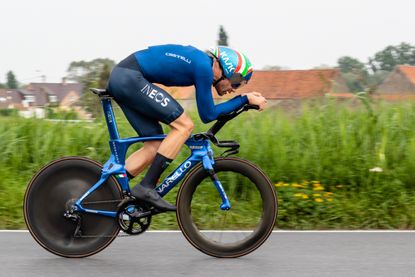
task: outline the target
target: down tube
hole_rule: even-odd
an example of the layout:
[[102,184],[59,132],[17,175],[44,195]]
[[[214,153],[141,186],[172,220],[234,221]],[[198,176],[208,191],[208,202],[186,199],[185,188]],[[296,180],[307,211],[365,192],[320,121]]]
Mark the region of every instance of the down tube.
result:
[[192,156],[187,159],[179,166],[176,168],[174,172],[164,179],[162,183],[158,186],[157,186],[156,190],[160,195],[162,197],[168,193],[172,188],[180,182],[190,169],[191,169],[198,163],[202,160],[201,157],[196,157]]

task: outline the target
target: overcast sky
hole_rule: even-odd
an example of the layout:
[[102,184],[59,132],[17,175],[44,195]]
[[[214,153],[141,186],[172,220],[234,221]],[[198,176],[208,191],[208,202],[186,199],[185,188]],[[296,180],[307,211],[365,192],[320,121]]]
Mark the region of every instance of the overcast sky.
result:
[[89,60],[101,57],[106,57],[118,61],[133,52],[151,45],[169,43],[190,44],[204,50],[217,43],[219,25],[223,24],[228,35],[230,46],[241,49],[251,60],[256,70],[268,65],[277,65],[295,69],[307,69],[324,64],[335,65],[338,58],[345,55],[350,55],[363,61],[388,45],[396,45],[403,41],[415,45],[415,1],[409,0],[313,0],[287,0],[283,1],[271,0],[237,0],[210,1],[182,0],[169,1],[157,0],[144,1],[136,0],[35,0],[2,0],[0,22],[0,82],[5,82],[5,75],[8,70],[13,70],[20,82],[25,83],[40,81],[39,75],[46,75],[47,82],[58,82],[63,77],[70,62],[76,60]]

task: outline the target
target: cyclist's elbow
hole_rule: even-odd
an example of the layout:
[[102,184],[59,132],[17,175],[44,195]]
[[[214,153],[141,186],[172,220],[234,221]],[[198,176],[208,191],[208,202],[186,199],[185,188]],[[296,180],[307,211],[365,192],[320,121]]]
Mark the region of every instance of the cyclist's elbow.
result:
[[201,115],[200,117],[203,123],[206,124],[216,119],[216,116],[212,115]]

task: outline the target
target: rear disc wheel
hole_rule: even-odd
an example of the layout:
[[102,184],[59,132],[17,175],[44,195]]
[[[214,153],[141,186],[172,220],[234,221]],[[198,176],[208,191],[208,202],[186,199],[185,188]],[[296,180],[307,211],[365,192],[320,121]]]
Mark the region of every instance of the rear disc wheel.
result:
[[[80,236],[75,236],[75,231],[77,227],[77,221],[64,216],[65,212],[89,189],[100,179],[102,167],[98,162],[82,157],[66,157],[50,163],[41,169],[32,179],[27,188],[24,199],[24,216],[27,227],[34,239],[45,249],[57,255],[72,258],[89,256],[97,253],[109,245],[115,238],[120,230],[115,218],[108,217],[95,214],[85,213],[78,214],[81,218],[80,228],[81,232]],[[118,202],[122,200],[122,191],[116,179],[111,176],[105,183],[83,201],[97,203],[83,206],[86,208],[102,210],[116,211]]]

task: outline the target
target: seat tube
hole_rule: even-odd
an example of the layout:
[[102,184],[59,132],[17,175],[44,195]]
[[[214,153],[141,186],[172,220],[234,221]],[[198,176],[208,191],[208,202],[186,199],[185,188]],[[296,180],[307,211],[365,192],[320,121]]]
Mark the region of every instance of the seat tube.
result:
[[111,100],[110,98],[101,98],[101,101],[104,112],[107,125],[111,140],[119,139],[119,135],[112,107]]

